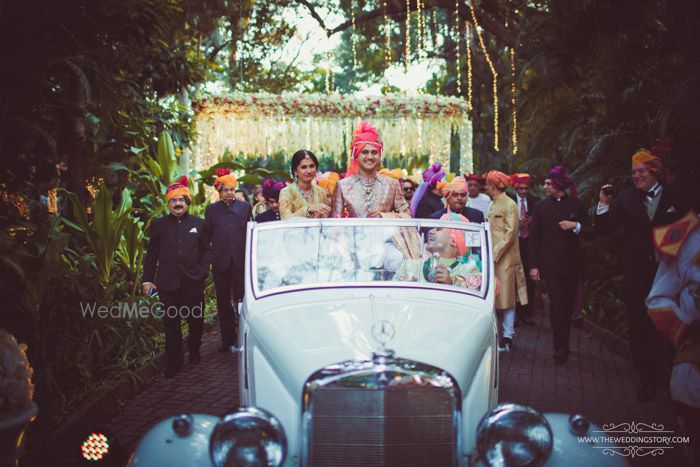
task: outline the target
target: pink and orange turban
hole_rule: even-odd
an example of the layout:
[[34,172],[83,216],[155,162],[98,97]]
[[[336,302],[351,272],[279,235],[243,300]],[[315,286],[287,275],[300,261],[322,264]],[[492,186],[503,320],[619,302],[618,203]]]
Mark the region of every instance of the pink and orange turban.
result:
[[226,168],[217,168],[215,171],[217,175],[217,178],[214,183],[214,188],[219,192],[224,185],[229,185],[235,188],[237,186],[237,182],[236,177],[232,174],[230,169]]
[[285,183],[269,179],[264,179],[261,186],[263,197],[267,200],[273,199],[274,200],[278,200],[280,191],[285,187]]
[[187,198],[192,202],[192,197],[190,192],[188,188],[188,179],[186,176],[182,176],[180,179],[172,183],[167,187],[165,196],[167,201],[174,197],[183,196]]
[[[466,244],[466,239],[464,231],[460,229],[449,229],[450,236],[455,243],[455,245],[458,251],[458,256],[463,257],[467,256],[469,253],[469,248]],[[453,213],[446,213],[441,216],[439,220],[444,220],[460,222],[467,223],[468,219],[461,214]]]
[[354,175],[358,170],[358,166],[357,157],[360,151],[368,144],[372,145],[378,149],[381,157],[383,150],[383,143],[380,135],[377,129],[370,123],[366,121],[361,121],[356,126],[353,132],[353,139],[351,143],[351,160],[348,165],[346,176]]
[[563,191],[569,188],[571,189],[571,196],[577,198],[576,186],[573,180],[568,174],[568,171],[565,166],[557,165],[551,169],[547,177],[550,181],[552,185],[557,189]]
[[529,174],[525,173],[513,173],[510,178],[510,182],[511,186],[513,186],[517,184],[525,184],[529,185],[531,182],[531,178]]
[[468,186],[466,180],[462,177],[455,177],[452,181],[448,183],[443,186],[442,191],[444,197],[446,198],[450,196],[453,191],[459,191],[468,192]]
[[509,176],[502,172],[494,170],[492,170],[487,173],[486,178],[487,183],[491,183],[499,189],[504,190],[509,186],[510,182]]

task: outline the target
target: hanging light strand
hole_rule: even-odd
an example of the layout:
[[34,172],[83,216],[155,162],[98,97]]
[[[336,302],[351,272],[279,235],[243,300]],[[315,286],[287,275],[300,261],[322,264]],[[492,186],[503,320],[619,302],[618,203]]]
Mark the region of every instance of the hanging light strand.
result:
[[357,40],[356,21],[356,17],[355,10],[357,6],[357,1],[353,0],[351,4],[351,12],[352,30],[353,28],[352,37],[352,42],[353,64],[353,69],[357,69]]
[[437,8],[433,8],[432,11],[432,20],[433,24],[432,39],[432,47],[434,51],[436,51],[438,46],[437,45],[438,36],[437,15]]
[[461,54],[460,50],[461,40],[461,30],[459,14],[459,0],[455,0],[455,4],[454,17],[456,33],[456,43],[455,47],[456,55],[457,86],[457,95],[462,95],[461,78]]
[[384,19],[385,27],[386,38],[385,57],[386,67],[388,68],[391,63],[392,59],[391,40],[391,27],[387,11],[387,1],[383,0]]
[[510,48],[511,80],[511,93],[512,115],[513,124],[512,127],[512,152],[514,156],[516,155],[518,150],[517,133],[517,122],[516,93],[516,81],[515,58],[515,48]]
[[427,55],[426,52],[426,33],[424,12],[425,10],[425,5],[423,0],[417,0],[418,13],[419,35],[419,55],[421,59],[425,59]]
[[411,47],[410,34],[410,0],[406,0],[406,25],[405,48],[405,70],[407,70],[410,62]]
[[[325,81],[326,95],[330,95],[331,90],[330,89],[330,53],[326,51],[326,72]],[[325,0],[325,5],[324,3],[325,11],[328,16],[328,0]],[[328,27],[325,27],[325,31],[327,38],[329,35],[329,31]],[[326,23],[329,17],[326,16]]]
[[498,95],[497,82],[498,74],[487,50],[476,16],[474,7],[469,4],[471,15],[479,42],[493,77],[493,95],[494,117],[494,148],[497,152],[499,149],[498,120]]
[[467,95],[468,111],[471,111],[473,106],[473,72],[472,68],[471,45],[472,38],[471,31],[471,27],[469,21],[465,21],[466,27],[466,47],[467,69]]

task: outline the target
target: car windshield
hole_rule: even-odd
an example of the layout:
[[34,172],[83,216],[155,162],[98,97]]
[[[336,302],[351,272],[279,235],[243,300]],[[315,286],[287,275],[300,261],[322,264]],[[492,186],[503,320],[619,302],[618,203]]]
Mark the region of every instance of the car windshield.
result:
[[290,221],[261,224],[252,224],[251,275],[253,290],[256,297],[292,290],[327,287],[350,286],[366,286],[419,287],[447,289],[485,297],[488,285],[488,262],[485,230],[483,225],[434,220],[394,219],[325,219],[313,221]]

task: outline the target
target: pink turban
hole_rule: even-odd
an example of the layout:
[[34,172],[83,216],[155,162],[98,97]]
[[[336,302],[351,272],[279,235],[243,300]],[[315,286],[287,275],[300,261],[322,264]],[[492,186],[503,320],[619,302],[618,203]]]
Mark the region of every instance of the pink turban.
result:
[[383,143],[380,135],[377,129],[370,123],[366,121],[361,121],[356,126],[353,132],[353,139],[351,143],[351,158],[346,175],[348,177],[355,174],[358,170],[357,156],[367,143],[378,149],[381,157],[383,149]]
[[261,186],[263,197],[267,200],[271,199],[278,200],[280,191],[285,187],[285,184],[271,179],[264,179]]
[[571,195],[576,198],[578,198],[575,184],[573,180],[569,177],[567,168],[561,165],[557,165],[551,169],[547,177],[555,188],[562,191],[571,188]]
[[[458,251],[458,256],[463,257],[469,254],[469,248],[466,244],[466,239],[464,231],[460,229],[449,229],[450,237],[454,240],[456,247]],[[452,221],[468,223],[468,219],[461,214],[453,213],[446,213],[441,216],[439,220],[445,220]]]
[[525,184],[529,185],[531,182],[531,178],[529,174],[525,173],[515,173],[511,175],[510,180],[511,186],[514,186],[516,184]]
[[505,190],[509,185],[510,181],[509,177],[504,173],[496,170],[492,170],[487,173],[486,179],[487,183],[490,183],[502,190]]

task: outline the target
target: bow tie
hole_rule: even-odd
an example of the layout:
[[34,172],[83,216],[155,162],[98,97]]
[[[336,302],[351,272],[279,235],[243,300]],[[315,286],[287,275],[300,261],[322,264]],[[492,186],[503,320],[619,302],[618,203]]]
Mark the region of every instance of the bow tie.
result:
[[653,190],[651,190],[646,193],[646,196],[650,198],[654,198],[656,194],[657,193]]

